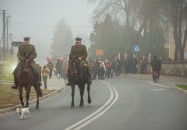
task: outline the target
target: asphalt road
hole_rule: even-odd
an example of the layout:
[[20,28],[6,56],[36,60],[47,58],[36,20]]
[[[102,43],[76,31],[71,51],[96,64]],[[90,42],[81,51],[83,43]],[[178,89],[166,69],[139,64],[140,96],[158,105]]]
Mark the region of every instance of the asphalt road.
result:
[[73,108],[70,107],[71,103],[71,88],[67,87],[61,92],[55,95],[41,101],[39,110],[34,109],[34,105],[30,107],[31,118],[23,120],[19,120],[19,115],[14,112],[1,116],[0,117],[0,130],[61,130],[66,129],[101,130],[187,130],[187,95],[178,91],[177,91],[169,86],[156,84],[148,81],[124,77],[119,78],[109,79],[102,81],[97,80],[93,81],[91,88],[91,95],[92,103],[90,104],[87,103],[87,93],[85,88],[85,93],[84,98],[85,98],[83,107],[79,107],[80,97],[78,88],[76,88],[75,107]]

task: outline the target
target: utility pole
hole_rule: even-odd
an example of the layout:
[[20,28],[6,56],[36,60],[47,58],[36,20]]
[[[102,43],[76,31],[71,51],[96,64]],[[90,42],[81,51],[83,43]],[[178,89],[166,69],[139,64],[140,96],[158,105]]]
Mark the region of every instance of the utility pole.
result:
[[5,21],[6,17],[5,14],[6,16],[6,10],[1,10],[3,13],[3,38],[2,36],[3,40],[3,60],[5,58],[6,54],[6,49],[5,51],[6,43],[6,33],[5,35],[6,31],[6,25]]
[[7,16],[7,25],[6,23],[7,29],[7,49],[6,53],[7,51],[7,56],[9,56],[9,33],[8,35],[9,31],[8,33],[9,28],[8,24],[9,26],[9,18],[12,16],[8,15],[10,16]]
[[[9,34],[10,42],[11,43],[12,43],[13,39],[13,34]],[[12,59],[13,57],[13,48],[11,44],[11,50],[10,49],[11,53],[10,51],[11,57]]]

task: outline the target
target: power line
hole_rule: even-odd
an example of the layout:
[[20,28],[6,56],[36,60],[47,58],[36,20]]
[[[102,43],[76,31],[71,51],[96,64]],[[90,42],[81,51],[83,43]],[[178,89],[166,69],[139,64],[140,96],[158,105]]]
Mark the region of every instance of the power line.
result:
[[[12,20],[12,22],[20,24],[34,25],[37,26],[46,26],[51,27],[55,27],[58,25],[52,25],[37,23],[28,22],[24,21],[20,21]],[[71,26],[73,25],[70,26],[59,26],[62,27],[89,27],[89,28],[94,26],[86,25],[85,25]]]

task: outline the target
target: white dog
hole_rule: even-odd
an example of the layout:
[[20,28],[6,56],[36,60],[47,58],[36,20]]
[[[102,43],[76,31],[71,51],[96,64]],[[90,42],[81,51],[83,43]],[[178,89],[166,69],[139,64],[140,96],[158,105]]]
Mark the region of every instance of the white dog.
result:
[[20,119],[21,121],[24,117],[25,120],[26,117],[30,118],[30,114],[29,107],[25,108],[18,108],[16,109],[16,113],[19,113],[20,115]]

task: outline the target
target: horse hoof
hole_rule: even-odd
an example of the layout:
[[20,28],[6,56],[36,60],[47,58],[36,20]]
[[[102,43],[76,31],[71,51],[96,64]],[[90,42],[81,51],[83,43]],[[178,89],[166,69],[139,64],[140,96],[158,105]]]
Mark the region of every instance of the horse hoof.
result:
[[79,106],[82,107],[84,104],[82,101]]
[[90,100],[89,98],[88,103],[91,104],[91,99]]
[[74,108],[74,106],[75,105],[71,104],[71,108]]
[[39,106],[36,106],[35,109],[39,109]]

